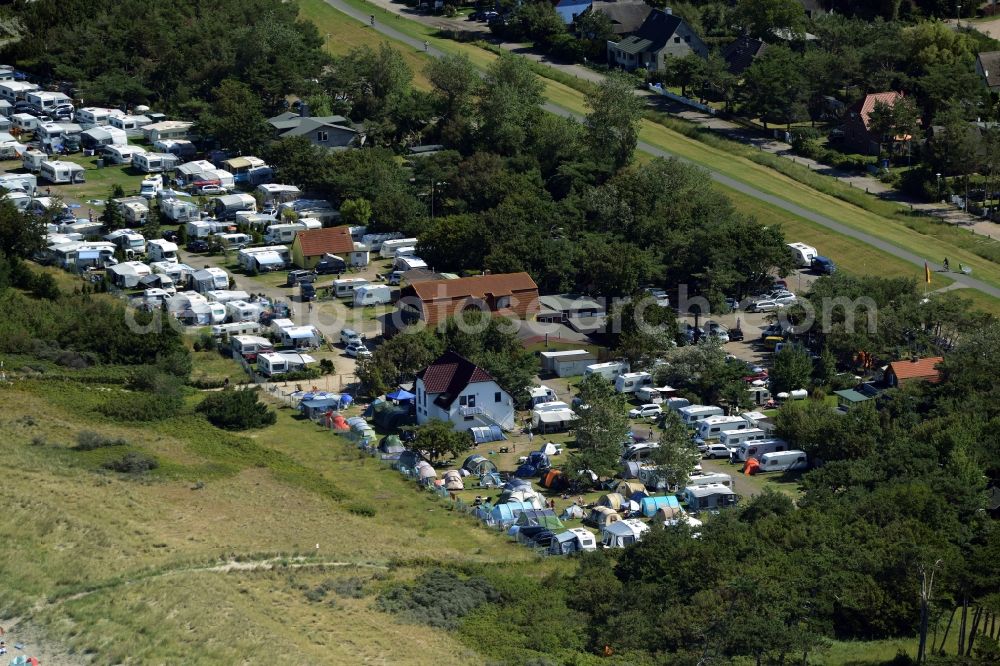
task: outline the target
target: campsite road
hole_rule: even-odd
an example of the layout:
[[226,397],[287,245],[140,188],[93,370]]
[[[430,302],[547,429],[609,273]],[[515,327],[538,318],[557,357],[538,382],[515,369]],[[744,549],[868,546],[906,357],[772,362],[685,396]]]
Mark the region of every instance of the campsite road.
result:
[[[743,194],[777,207],[785,211],[855,240],[862,242],[919,267],[923,267],[925,263],[935,272],[943,268],[937,264],[888,242],[852,228],[779,197],[759,190],[727,175],[709,170],[710,175],[714,181]],[[380,33],[420,51],[424,50],[424,43],[399,31],[376,19],[373,28]],[[949,273],[949,277],[964,286],[978,291],[1000,300],[1000,289],[970,276]],[[370,24],[370,16],[352,7],[341,0],[326,0],[329,5],[365,25]],[[660,147],[641,141],[637,144],[639,150],[655,157],[671,157],[690,162]],[[551,103],[547,103],[543,106],[548,112],[582,121],[583,116]],[[436,59],[442,57],[445,53],[431,45],[425,51]]]

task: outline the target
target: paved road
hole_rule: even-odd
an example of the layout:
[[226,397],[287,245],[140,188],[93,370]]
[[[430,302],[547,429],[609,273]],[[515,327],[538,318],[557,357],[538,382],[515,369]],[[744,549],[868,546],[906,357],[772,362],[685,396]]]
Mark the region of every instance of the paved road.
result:
[[[723,174],[709,170],[711,178],[718,183],[844,235],[865,243],[921,268],[927,263],[933,271],[941,270],[941,266],[927,258],[919,256],[885,241],[842,224],[830,218],[811,211],[774,195],[764,192]],[[419,50],[424,50],[424,43],[401,32],[377,19],[373,29],[386,36]],[[972,277],[950,273],[949,276],[961,285],[1000,299],[1000,289]],[[369,25],[370,15],[357,10],[340,0],[326,0],[329,5],[364,24]],[[640,141],[637,149],[657,157],[672,157],[691,162],[662,148]],[[582,121],[583,116],[551,103],[547,103],[543,106],[548,112]],[[446,54],[430,45],[426,53],[439,58]]]

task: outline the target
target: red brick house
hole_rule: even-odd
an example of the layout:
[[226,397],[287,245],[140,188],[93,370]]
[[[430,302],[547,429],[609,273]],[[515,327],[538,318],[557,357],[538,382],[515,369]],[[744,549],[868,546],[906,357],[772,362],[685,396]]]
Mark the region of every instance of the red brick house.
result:
[[878,101],[893,107],[897,101],[903,97],[903,93],[893,92],[870,93],[851,107],[845,116],[845,121],[843,126],[844,140],[852,149],[864,154],[877,154],[881,138],[870,130],[870,116]]
[[897,388],[912,382],[925,381],[932,383],[940,382],[940,372],[936,367],[943,361],[942,357],[914,358],[895,361],[890,364],[885,373],[885,383],[890,387]]

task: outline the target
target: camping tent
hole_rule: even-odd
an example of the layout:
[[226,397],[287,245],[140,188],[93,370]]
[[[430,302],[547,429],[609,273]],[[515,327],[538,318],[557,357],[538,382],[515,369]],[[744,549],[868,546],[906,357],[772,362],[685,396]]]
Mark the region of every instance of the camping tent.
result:
[[547,456],[557,455],[559,451],[558,447],[552,442],[547,442],[537,451]]
[[414,469],[422,459],[419,453],[413,450],[404,450],[399,457],[398,464],[400,468]]
[[495,472],[484,474],[481,478],[480,476],[479,486],[485,488],[493,488],[500,487],[503,483],[499,474]]
[[402,453],[405,449],[397,435],[389,435],[382,439],[379,446],[379,450],[383,453],[389,454]]
[[425,461],[421,461],[417,464],[416,469],[420,482],[424,484],[429,484],[436,480],[437,476],[436,472],[430,464]]
[[565,527],[552,509],[532,509],[523,511],[518,515],[513,524],[520,527],[535,526],[541,526],[552,529]]
[[598,501],[599,505],[616,511],[622,508],[625,504],[626,500],[620,493],[609,493],[600,497]]
[[539,471],[537,467],[529,463],[524,463],[518,467],[515,473],[516,476],[524,479],[534,477],[538,475]]
[[499,471],[494,463],[483,456],[478,454],[473,454],[464,461],[462,467],[475,476],[481,476],[485,474]]
[[563,475],[561,471],[556,469],[550,469],[542,478],[542,486],[551,490],[558,491],[565,489],[569,485],[568,480],[565,475]]
[[628,461],[623,466],[621,475],[623,479],[635,479],[639,477],[641,466],[639,462],[633,461]]
[[415,394],[409,392],[402,388],[398,388],[397,390],[393,392],[386,395],[387,399],[399,401],[401,402],[414,400]]
[[649,530],[649,526],[641,521],[633,519],[627,519],[605,525],[601,530],[602,542],[606,547],[613,548],[622,548],[637,542],[641,540],[644,533]]
[[544,507],[544,502],[537,492],[530,488],[518,488],[513,490],[504,490],[500,497],[500,503],[518,502],[530,505],[537,508]]
[[513,530],[516,529],[516,538],[519,543],[534,548],[538,548],[549,549],[555,536],[553,531],[543,526],[515,527],[510,528]]
[[594,535],[584,528],[572,528],[566,531],[556,534],[550,545],[549,552],[555,555],[563,555],[584,550],[596,550],[596,545]]
[[535,510],[534,506],[530,504],[523,504],[519,502],[511,502],[509,503],[498,504],[491,509],[487,521],[491,524],[504,528],[514,523],[517,517],[521,512],[529,510]]
[[566,507],[560,517],[563,520],[583,519],[584,515],[584,511],[583,508],[576,504],[573,504]]
[[494,425],[490,426],[481,426],[470,428],[473,437],[476,444],[486,443],[496,441],[502,441],[506,439],[500,426]]
[[398,429],[413,422],[409,406],[397,406],[384,401],[374,406],[371,410],[371,417],[375,424],[384,430],[389,430]]
[[642,483],[635,481],[620,481],[615,488],[615,492],[625,497],[632,497],[635,493],[647,494],[646,488]]
[[619,520],[621,520],[621,516],[614,510],[604,506],[595,506],[591,511],[587,519],[588,522],[598,527],[603,527]]
[[445,473],[443,479],[445,487],[448,491],[460,490],[464,490],[464,484],[461,476],[457,470],[450,470]]
[[662,508],[679,509],[680,505],[678,499],[672,495],[648,497],[641,500],[640,504],[643,515],[647,517],[653,516]]
[[683,515],[683,512],[679,506],[675,507],[671,506],[661,506],[656,511],[651,522],[655,524],[661,524],[661,525],[669,523],[673,524],[679,516]]

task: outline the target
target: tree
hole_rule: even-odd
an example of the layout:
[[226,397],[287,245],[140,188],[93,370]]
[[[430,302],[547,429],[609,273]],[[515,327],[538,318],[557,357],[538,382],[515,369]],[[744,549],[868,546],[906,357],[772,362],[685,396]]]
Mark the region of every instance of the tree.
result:
[[225,390],[208,394],[196,408],[200,412],[215,426],[228,430],[243,430],[273,425],[277,419],[275,412],[259,400],[259,389],[250,390],[246,389],[236,390],[230,388]]
[[680,57],[674,57],[668,58],[665,64],[664,78],[668,84],[680,86],[682,96],[687,96],[687,86],[701,87],[706,69],[706,61],[696,53],[692,52]]
[[44,249],[46,228],[44,218],[37,216],[23,214],[9,199],[1,199],[0,204],[0,251],[9,259],[17,258],[22,259],[29,258],[37,252]]
[[770,46],[744,73],[743,93],[746,99],[746,107],[748,111],[759,116],[766,126],[767,122],[777,122],[789,124],[806,116],[805,94],[806,87],[802,72],[802,62],[800,56],[784,46]]
[[342,223],[351,226],[366,226],[369,222],[372,216],[372,207],[370,202],[366,198],[359,197],[354,199],[347,199],[341,204],[340,211]]
[[635,93],[631,79],[623,73],[613,72],[604,78],[594,96],[588,97],[587,104],[590,110],[584,122],[586,142],[595,159],[610,159],[616,171],[631,161],[637,144],[639,123],[644,105]]
[[878,150],[881,156],[882,146],[886,139],[892,135],[895,125],[895,119],[893,113],[893,105],[877,99],[872,110],[869,115],[869,131],[876,136],[878,141]]
[[467,432],[456,430],[452,423],[437,419],[432,419],[423,425],[419,426],[415,429],[416,438],[414,444],[415,448],[425,453],[432,463],[446,456],[453,458],[458,456],[470,447],[471,441]]
[[425,69],[425,73],[438,96],[445,116],[451,118],[457,115],[464,115],[468,112],[472,97],[479,79],[475,69],[467,55],[447,54],[440,58],[433,59]]
[[530,68],[528,60],[505,51],[490,64],[483,79],[479,94],[480,138],[483,145],[498,153],[510,155],[519,153],[523,148],[530,128],[541,114],[543,84]]
[[637,293],[626,302],[622,302],[612,309],[609,319],[617,330],[612,332],[616,352],[626,359],[634,369],[642,369],[650,366],[676,345],[677,323],[673,309],[658,305],[653,296]]
[[224,81],[214,92],[214,100],[210,110],[202,114],[199,123],[201,134],[215,140],[221,147],[235,151],[240,154],[254,154],[260,152],[270,136],[269,128],[265,120],[260,99],[254,91],[243,82],[229,79]]
[[623,444],[626,440],[630,427],[623,395],[616,392],[608,381],[596,374],[586,375],[578,387],[582,404],[577,411],[579,417],[575,423],[575,447],[570,454],[570,466],[572,470],[590,471],[599,476],[611,476],[617,471],[622,451]]
[[805,388],[809,383],[812,372],[812,362],[808,352],[802,347],[798,345],[785,345],[774,357],[773,367],[769,375],[771,389],[774,393],[783,392]]
[[487,235],[479,219],[473,215],[438,216],[419,236],[417,248],[418,255],[435,270],[458,272],[469,269],[478,270],[482,268]]
[[775,41],[779,38],[777,32],[787,32],[797,38],[801,37],[804,32],[805,20],[805,15],[802,4],[796,0],[739,0],[735,13],[736,22],[752,37],[766,41]]
[[659,437],[659,447],[653,450],[652,460],[657,469],[657,477],[666,483],[669,489],[680,489],[685,486],[701,456],[679,414],[672,409],[667,409],[663,414],[660,424],[662,430]]

